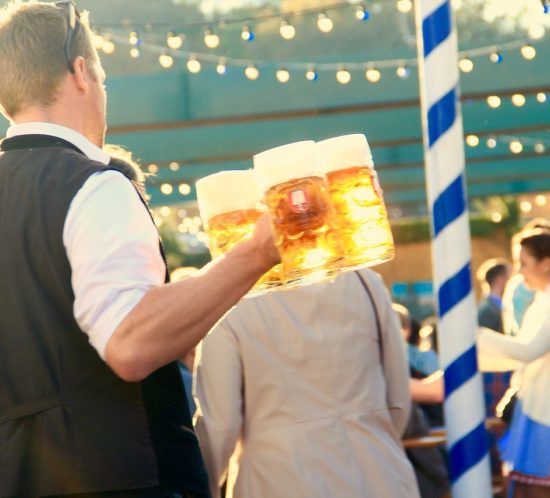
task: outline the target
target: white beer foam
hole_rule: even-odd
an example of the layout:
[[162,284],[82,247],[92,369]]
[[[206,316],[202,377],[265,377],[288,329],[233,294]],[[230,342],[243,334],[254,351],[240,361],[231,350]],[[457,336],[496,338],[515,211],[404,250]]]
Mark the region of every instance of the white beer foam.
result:
[[247,170],[231,170],[219,172],[199,179],[196,183],[197,200],[201,217],[205,223],[214,216],[233,211],[248,209],[256,209],[261,196],[257,188],[253,171],[249,169]]
[[316,150],[314,141],[302,141],[288,144],[264,151],[253,156],[254,170],[259,190],[264,194],[270,187],[292,180],[312,176],[324,176],[323,172],[318,164]]
[[371,151],[365,135],[361,134],[351,134],[331,138],[317,142],[316,147],[319,164],[325,173],[356,166],[368,166],[372,168],[374,165]]

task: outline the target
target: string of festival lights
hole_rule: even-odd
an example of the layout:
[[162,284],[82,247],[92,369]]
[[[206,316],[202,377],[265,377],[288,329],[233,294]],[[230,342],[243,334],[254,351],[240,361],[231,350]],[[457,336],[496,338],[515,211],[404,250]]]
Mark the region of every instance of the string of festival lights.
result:
[[[136,48],[135,34],[131,34],[128,40],[118,35],[111,35],[107,43],[114,45],[115,41],[131,45],[130,55],[134,56],[132,51],[145,48],[149,51],[159,54],[159,63],[163,68],[168,69],[173,68],[176,58],[184,60],[187,70],[192,74],[199,74],[203,69],[203,64],[213,65],[218,75],[222,76],[226,74],[230,67],[243,70],[244,76],[250,80],[255,80],[259,78],[262,70],[275,68],[275,77],[281,83],[288,83],[291,78],[291,72],[301,72],[308,81],[318,81],[320,73],[331,72],[335,75],[337,82],[343,85],[348,84],[352,79],[352,73],[359,71],[364,72],[364,77],[371,83],[378,83],[382,78],[382,69],[393,69],[397,78],[406,79],[410,76],[411,68],[417,66],[417,58],[399,58],[361,62],[346,62],[276,61],[236,58],[204,53],[191,52],[183,50],[169,49],[154,44],[140,45],[140,49]],[[535,59],[537,55],[536,42],[525,39],[520,39],[498,44],[494,44],[466,50],[459,52],[459,67],[462,73],[469,73],[473,71],[477,60],[486,57],[494,64],[501,64],[505,59],[504,54],[511,51],[518,50],[523,58],[528,61]],[[107,54],[112,54],[114,50],[108,45]],[[102,40],[103,52],[105,52],[105,39]]]

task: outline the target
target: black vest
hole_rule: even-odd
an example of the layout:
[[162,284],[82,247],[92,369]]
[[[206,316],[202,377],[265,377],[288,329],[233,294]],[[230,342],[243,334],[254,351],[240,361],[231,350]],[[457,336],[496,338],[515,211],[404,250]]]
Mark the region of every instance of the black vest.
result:
[[184,494],[186,490],[209,497],[207,476],[185,399],[182,381],[176,364],[170,364],[156,371],[141,383],[128,383],[116,376],[100,358],[78,326],[73,316],[74,296],[71,285],[71,270],[62,241],[63,227],[70,203],[85,181],[93,174],[106,168],[101,164],[90,160],[69,143],[47,136],[24,136],[2,141],[0,159],[0,497],[34,498],[39,496],[161,486]]

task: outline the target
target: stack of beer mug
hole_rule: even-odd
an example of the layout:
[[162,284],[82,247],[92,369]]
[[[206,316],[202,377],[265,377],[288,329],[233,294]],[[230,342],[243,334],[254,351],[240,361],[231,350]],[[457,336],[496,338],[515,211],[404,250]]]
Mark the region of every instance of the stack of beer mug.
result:
[[394,257],[393,240],[382,193],[373,164],[371,152],[364,134],[352,134],[317,142],[305,141],[280,146],[254,155],[254,170],[227,171],[208,176],[197,182],[197,194],[199,209],[209,237],[209,247],[213,258],[227,251],[239,241],[251,236],[256,221],[265,209],[270,213],[277,246],[281,255],[281,262],[255,285],[248,295],[256,295],[271,289],[283,289],[334,278],[339,272],[378,264]]

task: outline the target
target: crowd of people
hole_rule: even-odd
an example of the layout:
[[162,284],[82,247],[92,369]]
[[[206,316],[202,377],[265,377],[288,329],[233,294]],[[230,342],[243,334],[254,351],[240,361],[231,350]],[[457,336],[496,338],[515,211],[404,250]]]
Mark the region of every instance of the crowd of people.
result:
[[[105,77],[85,18],[71,0],[52,3],[15,1],[0,11],[0,108],[12,124],[0,146],[0,228],[4,242],[0,257],[0,466],[0,498],[161,498],[255,498],[444,498],[450,488],[444,447],[404,447],[403,439],[422,437],[443,426],[443,384],[436,349],[421,346],[418,322],[400,305],[393,303],[380,277],[367,269],[343,273],[334,281],[240,300],[262,275],[280,261],[267,214],[258,221],[253,236],[202,269],[171,282],[161,243],[149,212],[142,173],[125,151],[105,146],[106,110]],[[507,433],[494,446],[494,473],[503,465],[513,498],[550,497],[550,403],[546,394],[550,376],[550,232],[542,221],[514,238],[522,277],[509,289],[510,263],[490,261],[479,272],[488,289],[479,309],[478,349],[481,367],[491,372],[514,371],[498,383],[515,391],[486,398],[490,417],[502,395],[511,414]],[[532,301],[520,317],[518,302],[525,308],[526,294]],[[498,380],[488,377],[486,385],[493,389]]]

